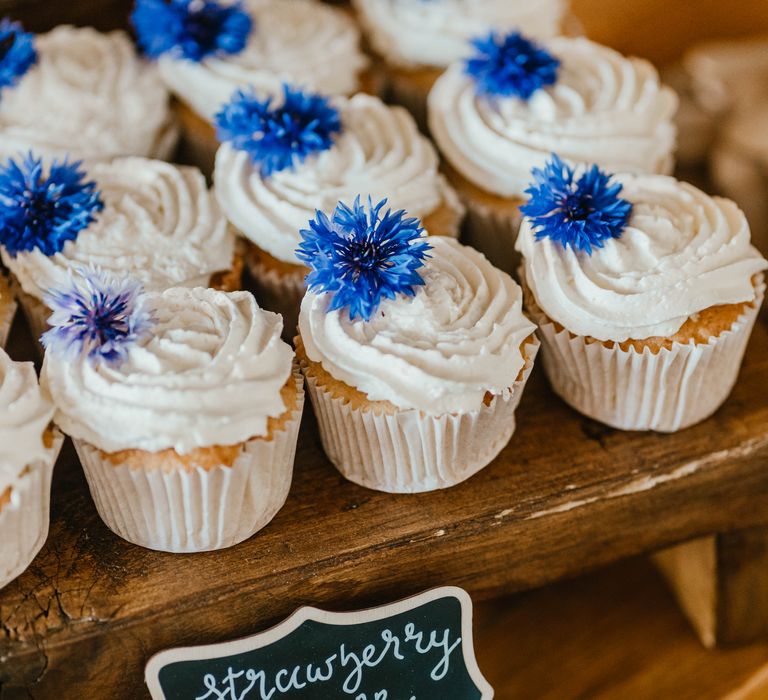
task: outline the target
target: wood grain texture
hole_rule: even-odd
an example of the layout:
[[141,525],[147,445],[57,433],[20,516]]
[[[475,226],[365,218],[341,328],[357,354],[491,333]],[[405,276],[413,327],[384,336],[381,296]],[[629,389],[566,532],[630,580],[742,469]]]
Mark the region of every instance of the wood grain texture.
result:
[[518,432],[497,460],[473,479],[449,491],[413,496],[380,495],[344,481],[323,457],[311,416],[306,416],[296,462],[295,482],[287,503],[270,526],[249,541],[223,552],[194,555],[159,554],[130,545],[111,534],[98,518],[73,451],[67,447],[54,475],[53,518],[49,541],[28,571],[0,593],[0,676],[4,698],[55,698],[63,688],[76,688],[82,697],[144,698],[141,667],[151,653],[170,646],[228,639],[258,631],[307,603],[342,610],[392,600],[437,584],[463,585],[479,599],[534,587],[623,557],[704,535],[768,522],[768,404],[763,393],[768,373],[768,333],[760,324],[751,342],[742,376],[726,406],[706,423],[675,435],[620,433],[582,418],[553,397],[539,372],[528,387],[520,409]]

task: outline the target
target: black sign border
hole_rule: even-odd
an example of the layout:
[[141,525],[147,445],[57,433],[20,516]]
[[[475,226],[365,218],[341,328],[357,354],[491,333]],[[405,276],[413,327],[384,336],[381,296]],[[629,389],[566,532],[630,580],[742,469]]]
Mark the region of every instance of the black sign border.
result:
[[494,696],[494,691],[479,669],[475,655],[473,636],[473,609],[471,597],[464,589],[452,585],[434,588],[390,604],[353,612],[330,612],[310,606],[301,607],[282,622],[265,631],[233,641],[206,645],[173,648],[156,653],[147,662],[145,670],[145,680],[153,700],[166,700],[159,681],[159,675],[162,668],[174,662],[211,660],[259,649],[290,635],[304,623],[309,620],[328,625],[347,626],[377,621],[415,609],[435,600],[452,597],[459,602],[461,609],[462,650],[464,663],[471,678],[481,693],[481,700],[491,700]]

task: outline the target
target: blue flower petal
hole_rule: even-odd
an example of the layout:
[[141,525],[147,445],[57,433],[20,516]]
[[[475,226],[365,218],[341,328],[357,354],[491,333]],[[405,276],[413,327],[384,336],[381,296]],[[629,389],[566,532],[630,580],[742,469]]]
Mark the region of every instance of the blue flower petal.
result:
[[351,321],[358,317],[368,322],[384,299],[394,299],[397,295],[414,296],[416,287],[423,285],[424,281],[417,270],[423,266],[431,246],[422,239],[423,228],[417,218],[407,218],[404,210],[382,212],[387,202],[386,198],[374,205],[369,197],[367,207],[362,206],[359,195],[351,208],[339,201],[331,218],[319,210],[309,224],[309,229],[301,230],[302,241],[297,250],[297,258],[311,269],[305,280],[311,292],[332,294],[329,311],[348,308]]
[[527,101],[538,89],[556,83],[560,61],[536,43],[526,38],[518,32],[512,32],[505,35],[492,32],[486,36],[475,39],[471,42],[476,52],[465,61],[465,72],[474,80],[478,94],[491,97],[518,97]]
[[138,281],[127,277],[117,278],[98,270],[80,270],[78,277],[72,276],[68,288],[50,289],[43,300],[52,311],[49,321],[51,328],[43,334],[41,340],[47,351],[67,356],[86,356],[93,360],[113,364],[124,360],[130,347],[151,335],[153,323],[152,315],[146,304],[142,288]]
[[16,85],[20,79],[37,61],[37,55],[33,41],[33,34],[25,32],[20,23],[12,21],[4,17],[0,22],[0,90]]
[[626,227],[632,212],[632,204],[618,196],[622,189],[621,183],[611,181],[611,176],[592,165],[576,181],[575,170],[554,154],[542,169],[535,168],[532,172],[535,181],[526,191],[530,198],[520,211],[531,220],[537,239],[549,238],[577,251],[583,251],[591,255],[593,248],[602,248],[606,239],[620,237]]
[[48,257],[61,251],[66,241],[75,239],[79,232],[95,220],[95,213],[102,210],[104,206],[94,181],[85,181],[86,174],[80,169],[81,162],[53,162],[47,177],[44,177],[42,160],[29,153],[20,165],[13,158],[0,168],[0,243],[11,256],[37,248]]
[[168,54],[198,63],[209,56],[239,54],[244,49],[254,23],[240,1],[226,4],[212,0],[137,0],[131,18],[137,33],[139,44],[148,57],[155,58]]
[[262,176],[267,177],[276,172],[293,168],[311,155],[331,148],[333,144],[333,137],[342,130],[340,115],[325,96],[306,92],[283,85],[283,104],[274,108],[271,97],[261,99],[252,91],[237,90],[230,100],[215,117],[218,139],[223,142],[230,142],[235,149],[247,152],[255,164],[259,165]]

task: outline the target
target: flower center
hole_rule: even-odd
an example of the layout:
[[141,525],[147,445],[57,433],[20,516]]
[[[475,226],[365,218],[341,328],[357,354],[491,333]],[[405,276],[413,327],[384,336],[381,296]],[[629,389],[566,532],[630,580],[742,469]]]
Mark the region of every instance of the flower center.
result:
[[570,192],[564,196],[561,205],[562,209],[570,220],[578,221],[582,221],[587,219],[593,210],[590,197],[586,196],[578,192]]

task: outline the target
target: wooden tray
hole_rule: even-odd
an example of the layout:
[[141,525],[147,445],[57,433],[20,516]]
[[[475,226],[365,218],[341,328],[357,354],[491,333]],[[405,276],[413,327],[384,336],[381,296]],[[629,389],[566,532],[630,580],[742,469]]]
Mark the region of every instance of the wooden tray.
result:
[[[306,603],[340,610],[393,599],[439,584],[460,584],[479,599],[537,586],[620,558],[707,534],[768,522],[768,331],[762,318],[755,330],[740,379],[727,405],[705,423],[674,435],[621,433],[577,415],[552,394],[538,368],[520,406],[518,432],[496,461],[465,484],[444,492],[411,496],[381,495],[344,481],[323,456],[310,410],[305,415],[297,457],[294,484],[286,506],[267,528],[247,542],[225,551],[194,555],[168,555],[145,550],[118,539],[99,520],[72,447],[67,444],[55,471],[50,539],[28,571],[0,592],[0,698],[14,698],[95,697],[144,698],[143,665],[152,653],[170,646],[211,642],[238,637],[264,628]],[[13,354],[20,359],[19,340],[23,324],[16,323]]]

